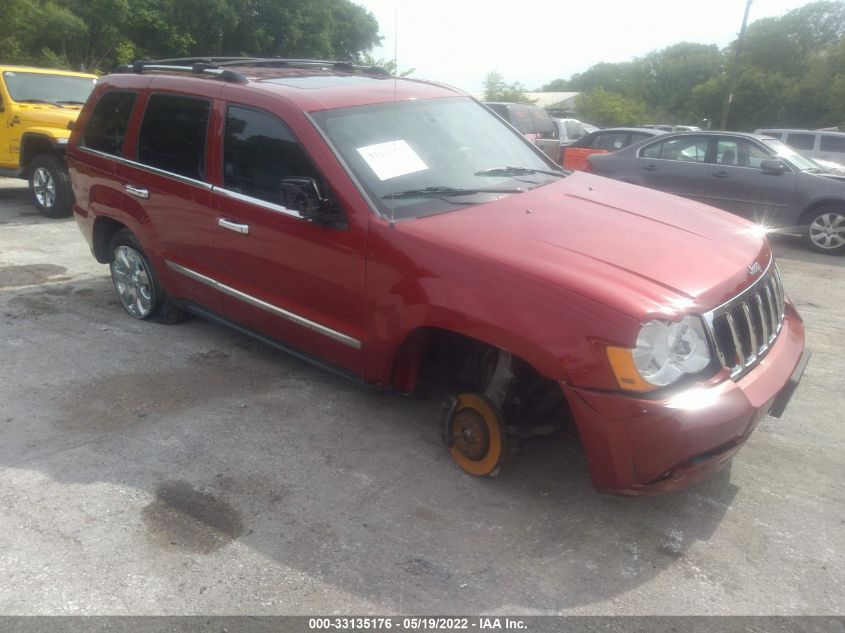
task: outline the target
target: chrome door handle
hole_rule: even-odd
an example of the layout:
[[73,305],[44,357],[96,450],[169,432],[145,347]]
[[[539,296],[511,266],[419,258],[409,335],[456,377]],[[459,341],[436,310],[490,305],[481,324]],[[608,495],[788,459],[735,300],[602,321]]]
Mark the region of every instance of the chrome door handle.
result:
[[135,187],[127,184],[128,185],[124,185],[124,190],[128,193],[137,197],[145,199],[149,199],[149,193],[148,189]]
[[246,224],[237,223],[227,219],[223,218],[218,218],[218,226],[241,234],[247,235],[249,232],[249,226]]

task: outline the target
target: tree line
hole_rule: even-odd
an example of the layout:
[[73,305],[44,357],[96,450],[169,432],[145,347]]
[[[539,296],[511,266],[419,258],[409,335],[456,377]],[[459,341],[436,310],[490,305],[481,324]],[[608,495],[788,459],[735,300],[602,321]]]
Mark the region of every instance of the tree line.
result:
[[[749,24],[738,58],[736,54],[737,40],[720,50],[718,46],[683,42],[624,63],[600,63],[568,79],[557,79],[541,87],[542,91],[581,92],[576,101],[578,117],[593,124],[605,126],[657,123],[719,126],[732,75],[736,72],[737,84],[726,127],[735,130],[751,130],[761,127],[819,128],[845,125],[845,1],[821,1],[805,5],[780,17],[763,18]],[[499,100],[504,92],[516,101],[524,88],[520,83],[508,84],[497,74],[491,73],[484,84],[492,100]]]
[[372,14],[349,0],[0,0],[0,58],[3,62],[67,68],[97,72],[109,71],[116,65],[143,58],[206,56],[279,56],[354,60],[380,42],[378,23]]

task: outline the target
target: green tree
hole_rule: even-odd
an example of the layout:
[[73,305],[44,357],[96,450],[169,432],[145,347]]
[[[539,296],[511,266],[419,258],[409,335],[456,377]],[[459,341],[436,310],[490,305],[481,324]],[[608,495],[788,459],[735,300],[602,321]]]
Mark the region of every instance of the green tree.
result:
[[646,111],[645,104],[641,101],[608,91],[601,88],[596,88],[590,92],[581,94],[576,97],[576,108],[579,118],[599,126],[606,127],[625,125],[635,125],[643,122],[646,117]]
[[139,58],[194,56],[262,56],[321,57],[345,60],[354,59],[380,42],[378,25],[373,15],[349,0],[0,0],[0,54],[4,61],[60,66],[97,71],[109,70],[112,66]]
[[520,82],[506,83],[502,75],[496,71],[492,71],[486,75],[484,82],[484,100],[494,102],[507,102],[532,104],[534,101],[526,96],[526,88]]

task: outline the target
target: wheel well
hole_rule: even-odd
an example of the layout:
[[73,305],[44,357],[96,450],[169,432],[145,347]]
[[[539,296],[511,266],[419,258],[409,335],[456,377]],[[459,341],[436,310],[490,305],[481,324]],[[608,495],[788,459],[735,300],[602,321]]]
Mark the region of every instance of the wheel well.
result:
[[34,135],[30,134],[23,137],[21,145],[20,167],[27,171],[32,161],[37,155],[50,153],[58,155],[59,152],[47,137],[39,135]]
[[819,201],[813,203],[804,210],[801,215],[799,221],[799,228],[801,228],[808,224],[810,216],[821,207],[838,205],[840,207],[845,208],[845,200],[837,199],[827,199]]
[[[487,343],[462,334],[434,327],[422,327],[411,333],[400,348],[394,364],[393,385],[399,392],[410,393],[417,387],[453,394],[463,392],[483,392],[495,368],[495,361],[502,350]],[[547,422],[550,416],[555,416],[557,423],[572,419],[568,405],[558,382],[543,376],[532,365],[513,355],[513,377],[503,409],[509,424],[520,424],[524,421],[531,425]]]
[[108,248],[111,240],[115,233],[126,227],[122,223],[107,217],[98,217],[95,221],[93,229],[93,253],[96,259],[100,263],[109,263],[109,258]]

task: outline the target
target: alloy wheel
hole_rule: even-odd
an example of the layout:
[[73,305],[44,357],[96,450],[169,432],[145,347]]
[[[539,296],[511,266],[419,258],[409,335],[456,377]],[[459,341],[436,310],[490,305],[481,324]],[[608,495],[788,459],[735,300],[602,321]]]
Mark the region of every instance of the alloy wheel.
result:
[[143,319],[150,315],[154,304],[151,273],[139,252],[129,246],[121,245],[114,252],[114,258],[111,264],[112,276],[117,293],[124,307],[130,315],[138,319]]
[[56,196],[56,186],[52,175],[49,170],[44,167],[38,167],[33,174],[33,188],[36,199],[40,205],[46,208],[52,207],[55,202]]

